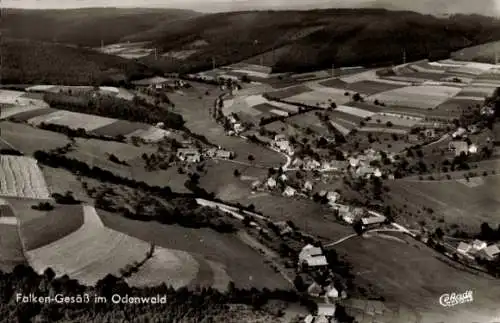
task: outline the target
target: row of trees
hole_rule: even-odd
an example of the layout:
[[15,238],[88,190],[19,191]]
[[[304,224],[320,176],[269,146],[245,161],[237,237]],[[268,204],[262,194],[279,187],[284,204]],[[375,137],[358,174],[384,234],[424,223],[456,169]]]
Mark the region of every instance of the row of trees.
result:
[[84,94],[44,93],[44,101],[48,103],[51,107],[63,110],[85,113],[137,122],[152,124],[163,122],[166,127],[174,129],[183,129],[184,125],[184,121],[181,115],[143,102],[139,104],[123,99],[106,95],[99,95],[91,92]]

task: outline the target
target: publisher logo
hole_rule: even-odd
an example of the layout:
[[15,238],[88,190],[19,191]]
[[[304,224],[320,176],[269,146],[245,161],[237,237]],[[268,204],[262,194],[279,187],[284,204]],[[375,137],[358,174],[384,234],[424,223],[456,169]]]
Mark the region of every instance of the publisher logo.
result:
[[462,304],[466,303],[470,303],[473,302],[473,292],[471,291],[467,291],[463,293],[450,293],[452,294],[446,293],[441,295],[439,299],[439,302],[441,306],[446,307],[451,307]]

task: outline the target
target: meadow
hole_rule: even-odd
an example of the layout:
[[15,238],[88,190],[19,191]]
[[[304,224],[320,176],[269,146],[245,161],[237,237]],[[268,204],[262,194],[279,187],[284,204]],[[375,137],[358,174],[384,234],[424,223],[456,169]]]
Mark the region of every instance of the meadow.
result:
[[[189,229],[174,225],[164,225],[153,222],[146,222],[130,220],[117,215],[104,212],[100,212],[103,221],[106,226],[142,240],[151,242],[160,247],[184,251],[196,257],[202,257],[205,261],[214,263],[222,267],[228,275],[237,287],[246,288],[289,288],[289,284],[277,273],[272,270],[264,261],[263,257],[241,241],[234,234],[221,234],[207,228],[197,229]],[[216,277],[222,277],[220,272],[213,275],[214,282]]]
[[91,131],[114,123],[117,119],[108,118],[95,115],[92,115],[63,110],[59,110],[48,114],[35,117],[26,121],[31,125],[38,126],[43,123],[48,124],[53,124],[57,125],[66,126],[72,129],[77,129],[81,128],[87,131]]
[[384,92],[369,97],[368,100],[372,101],[377,100],[389,106],[394,105],[394,106],[415,107],[425,109],[433,109],[447,100],[460,92],[460,88],[441,86],[412,86]]
[[[392,205],[405,209],[414,214],[415,218],[402,218],[402,221],[406,221],[415,227],[418,221],[423,220],[430,224],[438,225],[436,219],[444,218],[443,225],[458,224],[464,231],[477,232],[482,222],[488,222],[493,225],[497,224],[500,213],[500,200],[496,193],[500,188],[500,178],[496,175],[491,175],[482,179],[478,185],[471,185],[466,181],[457,180],[423,181],[404,179],[389,182],[390,192],[390,198],[388,202]],[[433,215],[423,212],[423,208],[433,208]]]

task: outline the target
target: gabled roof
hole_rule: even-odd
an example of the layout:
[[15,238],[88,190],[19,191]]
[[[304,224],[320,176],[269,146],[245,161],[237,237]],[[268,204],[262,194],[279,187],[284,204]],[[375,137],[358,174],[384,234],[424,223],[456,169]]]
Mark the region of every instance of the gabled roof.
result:
[[318,304],[318,312],[317,310],[318,316],[327,316],[331,317],[335,315],[336,307],[336,305],[334,304]]
[[328,263],[325,256],[321,255],[322,256],[310,256],[305,258],[304,260],[307,264],[309,267],[326,266],[328,265]]
[[471,247],[471,245],[463,242],[460,242],[457,248],[457,251],[463,253],[465,253],[469,251]]
[[500,254],[500,250],[497,245],[493,244],[483,249],[484,253],[488,256],[493,258],[499,254]]

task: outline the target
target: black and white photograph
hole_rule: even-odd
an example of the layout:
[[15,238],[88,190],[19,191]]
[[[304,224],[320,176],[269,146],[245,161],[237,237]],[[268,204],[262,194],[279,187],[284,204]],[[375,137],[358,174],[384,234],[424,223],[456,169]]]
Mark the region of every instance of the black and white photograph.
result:
[[0,323],[500,323],[500,0],[0,0]]

